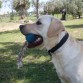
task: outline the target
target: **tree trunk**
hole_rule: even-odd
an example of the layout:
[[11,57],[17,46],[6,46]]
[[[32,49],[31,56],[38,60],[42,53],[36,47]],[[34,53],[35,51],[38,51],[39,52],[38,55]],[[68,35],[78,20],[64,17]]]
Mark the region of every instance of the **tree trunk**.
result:
[[62,15],[61,20],[66,20],[66,10],[64,8],[62,11]]
[[14,20],[14,14],[13,9],[10,15],[10,20]]
[[79,14],[79,18],[80,20],[80,16]]
[[22,7],[20,7],[19,16],[20,14],[20,19],[24,19],[25,17],[25,9]]
[[80,12],[78,15],[79,19],[81,18]]
[[80,12],[77,13],[80,20],[81,16]]
[[36,16],[38,20],[39,16],[39,10],[38,12],[39,6],[39,0],[36,0]]

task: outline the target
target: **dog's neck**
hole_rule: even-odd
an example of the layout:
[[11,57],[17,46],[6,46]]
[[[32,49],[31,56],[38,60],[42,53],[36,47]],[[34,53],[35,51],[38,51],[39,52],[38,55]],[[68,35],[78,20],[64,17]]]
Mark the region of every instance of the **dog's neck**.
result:
[[[52,57],[57,57],[58,58],[59,57],[61,61],[61,63],[63,61],[65,66],[67,63],[69,63],[69,61],[72,61],[74,58],[79,55],[77,53],[79,53],[80,52],[81,48],[80,48],[81,47],[79,43],[76,42],[80,42],[75,39],[73,37],[69,36],[69,38],[67,39],[67,41],[64,43],[64,45],[60,47],[57,51],[55,51],[54,53],[52,53]],[[49,50],[54,47],[54,46],[57,45],[65,35],[67,33],[66,31],[61,32],[59,35],[52,39],[51,40],[49,39],[45,41],[45,46],[47,50]],[[70,56],[70,58],[69,59],[67,59]],[[72,50],[74,50],[72,51]],[[71,53],[71,52],[73,52]],[[55,56],[55,55],[57,55]],[[50,40],[50,41],[49,40]],[[76,54],[77,54],[77,55]],[[66,59],[65,59],[66,58]]]
[[65,31],[63,31],[54,37],[45,39],[44,43],[47,50],[49,50],[58,44],[65,35],[67,32]]

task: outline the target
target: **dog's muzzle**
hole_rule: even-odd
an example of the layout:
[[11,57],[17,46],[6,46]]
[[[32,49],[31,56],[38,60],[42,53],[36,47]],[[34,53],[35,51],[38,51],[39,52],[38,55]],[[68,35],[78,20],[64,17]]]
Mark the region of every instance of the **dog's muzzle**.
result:
[[[20,25],[19,27],[21,32],[25,37],[25,38],[28,43],[28,48],[33,48],[38,46],[42,44],[43,43],[43,39],[42,36],[41,36],[37,34],[31,33],[25,30],[24,30],[26,26],[24,25]],[[28,33],[27,34],[27,32],[28,32]]]
[[20,25],[19,27],[22,34],[24,34],[24,29],[25,25]]

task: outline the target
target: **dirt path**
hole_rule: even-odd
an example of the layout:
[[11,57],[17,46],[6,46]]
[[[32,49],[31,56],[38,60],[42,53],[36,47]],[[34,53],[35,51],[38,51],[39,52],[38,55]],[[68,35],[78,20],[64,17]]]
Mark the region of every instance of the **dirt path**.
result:
[[18,29],[20,24],[21,23],[1,23],[0,26],[0,32],[8,31]]
[[[13,30],[19,29],[19,25],[24,24],[24,21],[23,20],[18,23],[0,23],[0,32],[8,31]],[[33,23],[33,21],[29,20],[28,23]]]

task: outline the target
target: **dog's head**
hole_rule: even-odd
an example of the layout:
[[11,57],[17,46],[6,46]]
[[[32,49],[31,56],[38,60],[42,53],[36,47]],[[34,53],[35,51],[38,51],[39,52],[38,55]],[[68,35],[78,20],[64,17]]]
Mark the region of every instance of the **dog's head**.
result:
[[65,30],[64,26],[63,25],[60,20],[57,19],[52,16],[48,15],[44,15],[40,17],[36,22],[37,23],[22,25],[20,25],[20,30],[22,33],[23,34],[26,36],[27,34],[31,33],[35,35],[36,37],[37,35],[36,39],[37,38],[33,43],[29,43],[29,47],[35,47],[43,43],[45,39],[51,38],[58,35],[61,31]]

